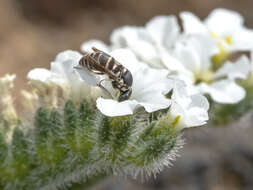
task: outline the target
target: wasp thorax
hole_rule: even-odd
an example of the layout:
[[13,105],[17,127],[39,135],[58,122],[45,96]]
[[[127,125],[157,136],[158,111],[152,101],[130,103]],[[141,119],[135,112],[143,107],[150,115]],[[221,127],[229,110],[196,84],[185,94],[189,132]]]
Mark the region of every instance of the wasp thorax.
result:
[[85,67],[91,72],[95,74],[106,75],[108,76],[108,79],[104,79],[97,85],[100,86],[103,90],[107,90],[101,85],[102,81],[109,80],[113,83],[112,84],[113,88],[119,92],[119,96],[117,97],[118,101],[123,101],[129,99],[132,93],[132,89],[131,88],[133,81],[132,75],[130,71],[117,61],[111,56],[104,52],[93,47],[93,52],[89,54],[86,53],[80,61],[79,64],[84,67]]

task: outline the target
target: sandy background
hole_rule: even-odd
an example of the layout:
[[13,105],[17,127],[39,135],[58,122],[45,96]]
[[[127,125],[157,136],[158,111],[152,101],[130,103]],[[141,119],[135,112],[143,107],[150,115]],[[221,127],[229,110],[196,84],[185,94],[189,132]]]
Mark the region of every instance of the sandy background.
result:
[[[36,67],[42,67],[49,68],[50,63],[55,57],[58,52],[68,49],[78,50],[83,41],[96,38],[101,40],[108,41],[109,36],[114,28],[124,25],[143,25],[152,17],[159,14],[177,14],[181,11],[185,10],[192,11],[203,18],[213,9],[217,7],[223,7],[239,11],[245,17],[246,25],[253,28],[253,0],[179,0],[175,1],[151,0],[58,0],[0,0],[0,77],[6,73],[16,73],[17,75],[15,96],[18,98],[20,88],[27,88],[26,83],[26,75],[29,70]],[[147,182],[143,183],[134,180],[117,178],[109,178],[96,186],[91,190],[117,190],[138,189],[142,190],[146,189],[173,190],[253,190],[253,137],[252,114],[248,114],[247,116],[237,123],[227,128],[221,128],[211,129],[205,128],[189,130],[185,132],[185,136],[187,144],[182,151],[181,158],[178,159],[174,166],[158,175],[156,180],[151,179]]]

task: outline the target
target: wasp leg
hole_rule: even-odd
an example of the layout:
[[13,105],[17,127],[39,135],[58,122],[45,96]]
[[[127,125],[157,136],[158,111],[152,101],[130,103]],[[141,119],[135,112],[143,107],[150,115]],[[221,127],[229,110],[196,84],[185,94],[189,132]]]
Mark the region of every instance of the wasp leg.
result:
[[83,68],[79,66],[75,66],[72,68],[76,69],[80,69],[79,70],[83,69]]
[[[105,93],[113,99],[115,99],[115,98],[105,87],[101,85],[101,80],[98,85],[98,87],[99,87],[105,92],[107,92]],[[102,79],[102,81],[103,81],[103,80]]]
[[98,86],[99,84],[100,86],[102,82],[105,81],[113,81],[111,79],[107,78],[103,79],[99,82]]
[[[100,87],[105,91],[106,91],[107,94],[114,99],[115,99],[115,96],[108,91],[103,85],[102,87],[102,82],[107,81],[113,81],[111,79],[107,78],[103,79],[98,83],[99,88]],[[118,96],[118,95],[117,94],[117,96]]]
[[106,73],[102,72],[91,70],[91,72],[95,73],[93,74],[103,75]]
[[73,67],[74,69],[85,70],[85,69],[86,68],[91,72],[95,72],[88,67],[86,67],[84,68],[83,66],[75,66]]
[[107,95],[113,98],[114,98],[112,94],[104,87],[102,85],[98,85]]
[[[96,85],[99,87],[105,92],[106,92],[106,94],[114,99],[114,97],[104,86],[103,87],[101,83],[106,80],[111,80],[109,79],[103,79]],[[97,72],[92,70],[90,71],[96,74],[103,74],[105,73],[99,72]],[[83,67],[77,66],[73,67],[76,69],[82,69],[83,71]]]
[[119,100],[120,92],[119,90],[116,90],[116,100],[118,101]]
[[76,66],[72,67],[75,69],[84,70],[87,68],[90,72],[95,72],[88,67],[85,67],[85,68],[81,66]]

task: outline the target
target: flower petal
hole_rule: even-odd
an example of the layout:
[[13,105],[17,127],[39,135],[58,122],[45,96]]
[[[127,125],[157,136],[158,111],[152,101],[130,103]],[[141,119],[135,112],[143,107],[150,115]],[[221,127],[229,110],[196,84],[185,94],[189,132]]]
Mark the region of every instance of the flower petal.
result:
[[174,44],[177,39],[179,35],[180,30],[178,25],[177,20],[175,16],[155,16],[157,17],[153,17],[146,25],[146,29],[149,33],[155,42],[156,43],[165,45],[166,47],[170,47]]
[[248,29],[244,27],[242,27],[240,28],[234,32],[233,36],[231,36],[232,41],[231,48],[230,46],[231,51],[245,51],[253,49],[253,31],[252,29]]
[[209,111],[209,103],[206,97],[202,95],[198,94],[194,94],[196,95],[191,95],[191,99],[192,101],[189,107],[199,107],[207,111],[208,109]]
[[96,102],[97,102],[97,107],[104,115],[112,117],[115,116],[120,116],[133,114],[133,112],[135,108],[138,104],[135,100],[129,100],[121,102],[119,102],[115,100],[100,98],[98,98]]
[[240,102],[245,96],[245,90],[241,87],[234,82],[236,81],[230,80],[220,80],[220,81],[212,83],[209,87],[206,83],[202,83],[198,86],[199,90],[203,93],[209,93],[213,100],[219,103],[228,104],[234,104]]
[[241,79],[246,79],[249,73],[251,68],[250,65],[250,61],[246,56],[242,56],[239,60],[234,63],[230,62],[226,62],[215,74],[214,77],[216,78],[228,76],[228,78],[233,80],[234,79],[240,78]]
[[182,71],[186,70],[182,63],[181,63],[179,59],[178,59],[174,56],[173,56],[167,52],[163,51],[161,53],[161,59],[163,63],[166,67],[168,69],[172,71]]
[[[79,61],[82,57],[82,56],[79,52],[70,50],[66,50],[66,51],[59,53],[56,58],[54,62],[51,62],[51,71],[60,75],[64,77],[70,81],[72,85],[76,85],[76,83],[79,83],[84,81],[90,85],[93,86],[97,86],[100,80],[99,76],[97,77],[91,73],[91,72],[84,68],[79,67]],[[79,68],[80,69],[75,69],[75,67]],[[83,80],[80,80],[80,76],[81,78]]]
[[187,120],[186,125],[187,127],[191,127],[200,126],[206,124],[208,119],[209,119],[207,110],[206,110],[202,108],[197,107],[193,107],[188,110],[189,111],[188,116],[188,122]]
[[179,117],[179,119],[177,125],[178,125],[184,128],[186,127],[190,127],[199,126],[205,124],[208,119],[208,114],[209,104],[207,100],[204,96],[197,94],[189,96],[187,92],[185,84],[181,81],[177,80],[173,89],[172,102],[172,104],[169,111],[172,117],[177,118],[175,117]]
[[52,82],[54,83],[62,86],[62,85],[66,84],[66,80],[64,78],[57,74],[53,73],[50,71],[46,69],[42,68],[37,68],[30,71],[29,72],[27,76],[29,80],[39,81],[43,83],[47,83]]
[[205,22],[210,31],[215,32],[217,35],[222,36],[232,34],[235,30],[236,28],[240,28],[243,24],[244,21],[242,16],[238,13],[234,11],[226,9],[220,8],[216,8],[218,9],[213,10],[205,20]]
[[194,34],[196,35],[192,35],[189,37],[184,37],[176,44],[174,53],[177,58],[181,61],[185,68],[195,73],[199,73],[207,71],[210,67],[211,63],[210,59],[212,55],[216,54],[219,51],[215,40],[210,36],[198,34]]
[[139,105],[143,106],[147,112],[151,113],[152,112],[159,110],[168,108],[171,104],[171,100],[167,99],[164,95],[156,93],[148,93],[145,95],[138,99]]
[[134,77],[132,89],[133,90],[132,97],[133,98],[138,101],[140,105],[144,106],[144,107],[147,112],[151,112],[156,111],[160,109],[164,109],[170,106],[171,102],[170,100],[165,97],[165,93],[166,94],[171,90],[172,90],[173,85],[172,84],[173,80],[167,78],[168,72],[167,70],[161,70],[146,68],[141,68],[138,72],[134,74]]
[[66,50],[62,52],[57,55],[55,60],[56,62],[60,62],[73,61],[71,62],[75,65],[76,64],[78,64],[78,63],[82,56],[83,55],[79,53],[79,52],[71,50]]
[[187,70],[189,70],[193,72],[199,72],[201,68],[201,64],[202,64],[200,56],[201,56],[192,46],[189,42],[187,44],[183,42],[178,42],[180,43],[177,43],[175,48],[175,52],[174,52],[176,56],[184,66]]
[[204,24],[197,16],[190,12],[182,12],[180,13],[180,17],[182,20],[183,28],[185,33],[188,34],[195,34],[199,33],[207,35],[209,32]]
[[75,77],[73,72],[75,65],[76,67],[79,63],[79,59],[80,60],[82,56],[79,52],[70,50],[66,50],[66,51],[59,53],[56,57],[55,61],[51,62],[51,71],[64,76],[67,78],[72,79],[72,77]]
[[113,49],[122,48],[128,48],[132,50],[135,54],[137,58],[148,63],[155,67],[161,68],[161,65],[159,56],[157,50],[154,45],[153,40],[149,33],[142,28],[140,27],[134,27],[126,26],[121,28],[114,30],[111,36],[111,41],[113,48]]

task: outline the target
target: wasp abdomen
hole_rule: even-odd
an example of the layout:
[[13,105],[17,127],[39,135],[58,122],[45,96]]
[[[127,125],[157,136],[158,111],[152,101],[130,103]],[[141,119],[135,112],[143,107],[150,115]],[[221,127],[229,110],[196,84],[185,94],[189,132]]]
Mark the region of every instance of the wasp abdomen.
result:
[[119,64],[115,64],[115,66],[114,66],[112,71],[113,71],[114,74],[116,74],[122,71],[123,70],[123,66]]
[[115,65],[115,59],[112,57],[110,57],[107,61],[106,65],[108,69],[108,70],[112,70],[114,65]]
[[108,60],[109,58],[110,60],[110,56],[107,55],[103,53],[99,52],[94,52],[96,53],[91,53],[91,57],[93,57],[95,61],[101,65],[102,66],[106,68],[106,64]]

